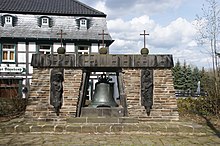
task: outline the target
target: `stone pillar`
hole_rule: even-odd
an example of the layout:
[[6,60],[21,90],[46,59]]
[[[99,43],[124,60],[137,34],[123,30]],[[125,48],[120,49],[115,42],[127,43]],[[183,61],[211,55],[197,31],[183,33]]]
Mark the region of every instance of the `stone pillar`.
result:
[[125,88],[125,92],[127,97],[128,115],[130,117],[135,117],[139,118],[139,121],[160,120],[168,120],[170,121],[175,120],[179,120],[179,117],[177,109],[177,103],[175,95],[175,92],[173,84],[173,78],[171,69],[154,69],[153,74],[153,105],[149,116],[147,115],[146,110],[142,105],[141,107],[141,69],[123,69],[124,74],[123,77]]
[[63,104],[60,110],[60,114],[61,115],[57,116],[52,105],[50,105],[50,75],[51,69],[40,68],[34,68],[33,73],[32,85],[31,86],[29,100],[27,108],[24,116],[30,120],[39,121],[59,121],[66,120],[67,117],[74,117],[76,113],[77,102],[79,94],[80,84],[81,82],[82,72],[81,70],[77,70],[65,69],[64,72],[63,93]]
[[178,111],[177,104],[173,82],[173,78],[171,69],[155,69],[154,72],[154,100],[152,117],[155,118],[166,120],[179,120],[179,116]]
[[66,114],[66,116],[70,116],[70,115],[75,117],[76,113],[77,104],[80,90],[81,83],[82,77],[82,70],[65,69],[64,74],[64,80],[63,85],[64,83],[64,87],[63,98],[64,96],[63,107],[61,109],[61,115],[62,113],[62,112]]
[[[44,121],[48,119],[46,117],[52,116],[51,115],[53,112],[53,108],[50,104],[49,102],[50,86],[50,69],[40,68],[34,68],[33,71],[31,89],[30,87],[30,92],[28,100],[28,104],[26,109],[25,116],[26,117],[30,120],[42,120]],[[55,116],[55,113],[54,114]]]
[[146,109],[145,108],[141,106],[141,79],[140,81],[141,75],[141,70],[139,69],[123,69],[123,73],[124,73],[123,77],[125,89],[125,92],[127,97],[128,115],[128,116],[137,117],[142,114],[142,111]]

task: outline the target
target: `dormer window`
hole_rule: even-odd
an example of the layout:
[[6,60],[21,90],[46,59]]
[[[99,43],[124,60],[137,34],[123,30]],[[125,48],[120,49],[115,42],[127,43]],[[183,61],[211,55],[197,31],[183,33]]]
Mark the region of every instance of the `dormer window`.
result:
[[80,22],[80,27],[87,27],[87,20],[85,19],[81,19]]
[[5,24],[13,25],[12,24],[12,17],[10,16],[5,16]]
[[83,29],[87,29],[88,28],[87,23],[88,20],[84,18],[80,19],[79,23],[80,21],[79,25],[80,23],[80,27],[78,28]]
[[52,27],[53,25],[53,23],[52,18],[51,18],[47,16],[42,16],[38,18],[38,26],[41,27],[43,26],[46,27],[44,26],[48,27]]
[[42,18],[42,25],[45,26],[49,26],[49,19],[47,18]]
[[8,15],[4,15],[2,16],[1,17],[1,26],[3,27],[8,26],[12,26],[13,27],[17,25],[17,17],[16,16]]
[[86,18],[78,18],[80,19],[76,19],[77,28],[80,30],[86,30],[90,28],[91,26],[91,20]]

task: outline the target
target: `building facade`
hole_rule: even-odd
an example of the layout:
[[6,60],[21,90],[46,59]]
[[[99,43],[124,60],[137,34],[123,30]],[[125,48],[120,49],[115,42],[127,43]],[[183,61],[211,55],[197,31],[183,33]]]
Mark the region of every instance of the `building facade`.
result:
[[83,54],[98,53],[99,48],[103,47],[102,41],[104,36],[104,46],[107,48],[114,42],[108,32],[106,20],[106,14],[90,7],[76,0],[0,0],[0,97],[12,97],[22,95],[22,90],[24,93],[28,92],[32,77],[33,69],[30,64],[31,62],[32,54],[38,53],[47,54],[56,54],[59,47],[63,45],[66,49],[66,53],[77,54]]

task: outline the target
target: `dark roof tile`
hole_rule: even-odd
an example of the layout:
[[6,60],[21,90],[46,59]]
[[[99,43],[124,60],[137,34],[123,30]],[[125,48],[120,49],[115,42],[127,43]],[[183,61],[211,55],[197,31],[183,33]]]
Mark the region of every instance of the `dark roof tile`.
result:
[[11,13],[20,13],[35,14],[39,14],[58,15],[78,15],[89,16],[106,17],[106,14],[95,9],[78,1],[79,0],[0,0],[0,12]]

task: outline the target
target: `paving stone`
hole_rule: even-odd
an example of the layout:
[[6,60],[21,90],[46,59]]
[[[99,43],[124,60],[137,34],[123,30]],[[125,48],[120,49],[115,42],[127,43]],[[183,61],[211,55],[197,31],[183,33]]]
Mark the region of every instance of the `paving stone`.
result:
[[137,118],[133,118],[124,117],[120,118],[119,119],[119,123],[123,123],[121,124],[126,123],[138,123],[138,119]]
[[194,131],[194,129],[192,125],[188,124],[182,124],[180,125],[179,126],[180,132],[183,133],[193,133]]
[[95,133],[96,131],[96,126],[92,125],[83,125],[82,128],[81,132],[84,133]]
[[140,137],[139,139],[141,144],[144,145],[150,146],[154,146],[155,144],[153,141],[148,138],[144,137]]
[[30,132],[43,132],[43,130],[42,125],[34,125],[30,127]]
[[97,128],[97,132],[100,133],[107,133],[105,132],[109,133],[110,131],[110,129],[111,125],[106,125],[102,124],[104,125],[98,125]]
[[55,128],[55,132],[64,132],[65,126],[66,125],[56,125]]
[[178,125],[176,124],[169,124],[165,125],[167,133],[179,133],[180,131],[180,129]]
[[148,133],[152,131],[151,126],[148,124],[138,124],[139,130],[139,132],[148,132]]
[[137,125],[133,125],[129,124],[128,126],[128,124],[124,124],[123,127],[123,132],[138,132],[139,131],[139,127]]
[[16,130],[17,133],[25,133],[30,132],[30,126],[28,125],[18,125],[15,130]]
[[11,125],[13,126],[5,126],[1,128],[3,133],[14,133],[15,131],[15,125]]
[[66,132],[76,132],[81,133],[82,131],[81,125],[67,125],[66,128]]
[[111,126],[111,132],[123,132],[123,125],[117,124],[115,124]]
[[151,128],[151,132],[167,132],[167,128],[165,124],[157,123],[152,123],[150,124]]
[[196,124],[197,125],[193,125],[193,133],[207,133],[205,134],[213,133],[213,132],[209,127]]
[[86,123],[87,121],[87,117],[80,117],[76,118],[67,118],[67,123]]
[[43,125],[42,127],[44,132],[54,132],[55,127],[53,126],[55,125]]

